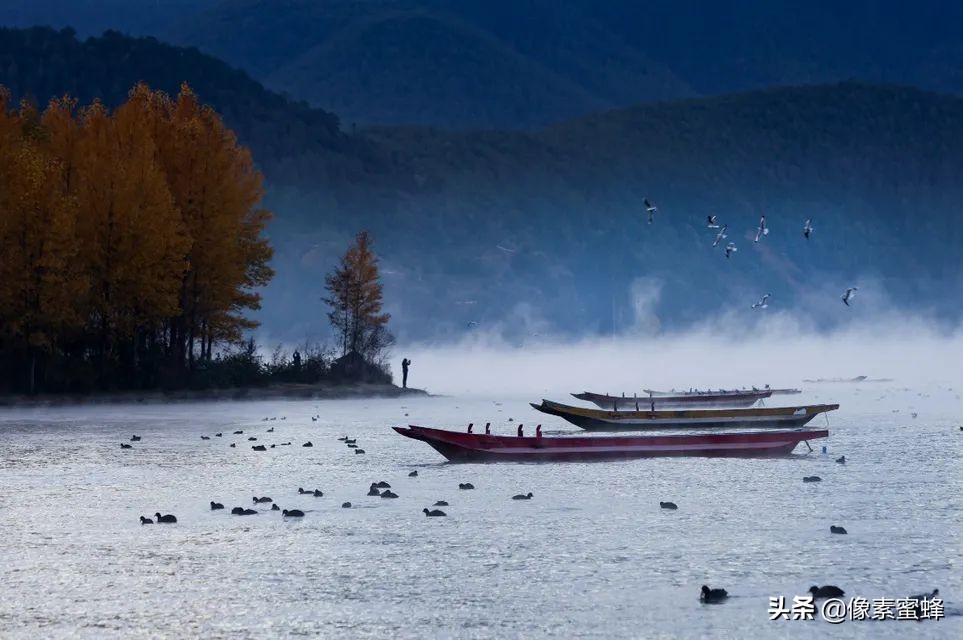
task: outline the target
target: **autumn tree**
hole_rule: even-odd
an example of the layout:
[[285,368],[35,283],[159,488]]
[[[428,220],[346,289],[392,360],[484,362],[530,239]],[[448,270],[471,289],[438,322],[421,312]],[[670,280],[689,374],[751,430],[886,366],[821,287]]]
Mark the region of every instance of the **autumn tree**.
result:
[[327,317],[338,334],[342,349],[342,355],[357,353],[370,362],[378,362],[385,349],[392,344],[393,338],[386,328],[391,315],[382,312],[382,301],[383,287],[379,276],[377,259],[372,250],[372,239],[366,230],[357,235],[355,244],[346,251],[336,269],[326,277],[326,288],[328,295],[323,301],[331,307]]
[[5,93],[0,90],[0,246],[4,247],[0,261],[0,331],[6,347],[24,355],[28,391],[35,391],[38,358],[51,352],[56,348],[59,337],[83,326],[79,299],[86,286],[86,280],[77,259],[80,250],[75,241],[78,213],[74,201],[59,181],[62,163],[54,153],[36,110],[26,104],[15,114],[8,110]]
[[181,283],[188,266],[186,257],[191,243],[156,158],[148,95],[136,89],[128,101],[111,115],[99,104],[92,105],[82,113],[81,135],[77,150],[82,161],[77,163],[75,195],[77,205],[84,213],[80,234],[90,287],[87,309],[97,333],[97,349],[103,374],[103,364],[118,358],[117,349],[124,348],[127,365],[132,367],[138,352],[139,341],[146,332],[159,328],[162,321],[178,314]]
[[[71,98],[54,99],[41,114],[27,103],[14,110],[0,87],[0,283],[0,386],[35,391],[38,367],[43,379],[47,370],[56,370],[60,389],[97,377],[101,387],[157,384],[162,361],[172,366],[173,384],[190,383],[181,370],[193,367],[197,358],[211,359],[215,343],[238,343],[255,323],[244,315],[260,306],[258,288],[270,281],[272,249],[263,235],[270,214],[259,207],[263,181],[250,156],[213,110],[203,105],[186,85],[175,99],[138,84],[123,105],[112,111],[97,102],[80,110]],[[12,372],[28,374],[16,383]]]
[[[236,138],[212,108],[202,105],[187,85],[183,85],[175,101],[157,93],[152,95],[156,131],[157,157],[176,207],[192,243],[187,255],[188,267],[181,284],[180,297],[181,313],[171,321],[170,338],[176,356],[193,366],[196,357],[210,358],[215,340],[238,341],[244,330],[257,326],[242,313],[260,308],[260,295],[256,290],[271,279],[273,271],[269,266],[272,250],[262,234],[271,214],[257,206],[263,194],[261,174],[255,169],[249,152],[238,144]],[[139,85],[134,94],[149,91]]]

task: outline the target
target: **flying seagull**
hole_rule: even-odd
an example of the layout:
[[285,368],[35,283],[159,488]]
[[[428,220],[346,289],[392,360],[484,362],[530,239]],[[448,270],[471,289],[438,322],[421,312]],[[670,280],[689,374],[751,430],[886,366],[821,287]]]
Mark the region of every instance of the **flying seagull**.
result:
[[714,247],[718,246],[718,245],[723,239],[727,238],[726,232],[727,230],[727,225],[723,225],[716,237],[712,245]]
[[499,244],[500,245],[496,245],[496,248],[504,252],[509,253],[514,253],[517,251],[514,249],[508,248],[503,246]]
[[803,232],[804,235],[807,240],[809,239],[813,229],[810,218],[805,221]]
[[478,322],[476,321],[469,321],[467,324],[467,328],[470,329],[471,329],[478,326]]
[[858,287],[849,287],[841,298],[844,304],[850,306],[849,301],[855,296],[855,292],[858,291]]
[[730,258],[731,254],[737,251],[736,245],[732,242],[729,242],[725,248],[725,256],[728,260]]
[[767,216],[763,215],[760,220],[754,242],[758,242],[762,236],[768,235],[769,230],[766,224],[766,217]]
[[648,214],[648,223],[652,224],[654,219],[654,215],[657,211],[657,207],[651,203],[647,198],[644,198],[644,205]]
[[764,309],[768,308],[767,300],[772,296],[768,293],[761,298],[761,300],[753,304],[751,308],[754,309],[761,308],[759,309]]
[[707,215],[707,227],[711,229],[715,229],[719,228],[717,221],[717,215]]

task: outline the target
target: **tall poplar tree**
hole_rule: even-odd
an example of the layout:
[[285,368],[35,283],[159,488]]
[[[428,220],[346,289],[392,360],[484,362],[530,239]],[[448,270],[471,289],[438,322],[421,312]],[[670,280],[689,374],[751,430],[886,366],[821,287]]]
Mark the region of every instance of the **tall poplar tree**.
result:
[[324,300],[330,307],[328,318],[338,335],[342,348],[342,355],[357,353],[370,362],[377,362],[384,351],[394,340],[386,327],[391,315],[382,311],[383,288],[378,271],[377,259],[372,249],[372,238],[366,230],[357,235],[355,243],[344,254],[338,266],[326,279],[327,296]]

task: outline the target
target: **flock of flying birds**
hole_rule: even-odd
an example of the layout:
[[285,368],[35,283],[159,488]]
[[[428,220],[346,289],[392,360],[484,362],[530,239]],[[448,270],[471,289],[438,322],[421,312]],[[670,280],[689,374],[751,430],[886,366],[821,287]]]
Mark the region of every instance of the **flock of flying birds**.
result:
[[[728,224],[720,225],[715,215],[707,215],[707,228],[719,230],[712,244],[713,248],[719,246],[727,237]],[[769,230],[766,220],[766,216],[762,215],[753,241],[757,243],[769,234]],[[648,217],[648,223],[652,224],[658,209],[647,197],[643,201]],[[858,287],[849,287],[841,297],[842,302],[848,307],[850,302],[858,291]],[[768,300],[772,294],[767,292],[758,302],[751,305],[751,309],[768,309]],[[803,234],[806,240],[809,240],[813,232],[812,219],[810,218],[805,220],[803,228]],[[730,241],[725,245],[724,250],[726,259],[730,259],[732,254],[738,251],[735,243]]]

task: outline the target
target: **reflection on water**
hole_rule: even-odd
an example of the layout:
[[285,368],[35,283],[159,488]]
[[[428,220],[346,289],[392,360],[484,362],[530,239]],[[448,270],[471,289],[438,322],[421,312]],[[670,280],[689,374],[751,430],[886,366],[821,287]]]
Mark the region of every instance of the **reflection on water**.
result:
[[[299,636],[398,638],[455,637],[838,637],[963,637],[958,601],[963,581],[963,500],[960,496],[963,405],[950,391],[927,390],[925,401],[911,391],[820,388],[821,401],[841,401],[844,409],[833,416],[827,453],[771,460],[657,459],[586,464],[451,465],[426,445],[397,436],[388,427],[405,422],[450,427],[492,421],[499,433],[513,433],[518,421],[570,432],[566,424],[536,413],[521,399],[446,398],[356,401],[242,403],[9,410],[0,412],[0,628],[4,637],[159,637],[252,638]],[[803,594],[811,584],[838,584],[850,595],[899,597],[939,588],[951,616],[936,622],[842,623],[768,621],[768,596]],[[700,606],[698,595],[702,583],[727,588],[733,596],[724,606]],[[303,509],[305,518],[287,520],[251,499],[269,495],[280,507]],[[370,482],[387,480],[400,499],[366,497]],[[140,526],[138,516],[175,513],[179,524]],[[448,500],[447,518],[426,518],[420,510],[439,500]],[[354,436],[367,453],[358,456],[336,438]],[[231,516],[233,506],[255,507],[257,516]],[[322,489],[324,498],[298,494],[298,487]],[[129,450],[119,448],[134,433],[144,438]],[[845,525],[848,536],[830,535],[830,524]],[[662,511],[659,500],[676,501],[679,511]],[[534,492],[532,501],[512,501],[512,494]],[[254,453],[251,445],[292,444]],[[225,503],[224,511],[209,511],[210,500]],[[806,475],[821,475],[822,483],[802,483]],[[458,491],[459,482],[472,482],[476,491]]]

